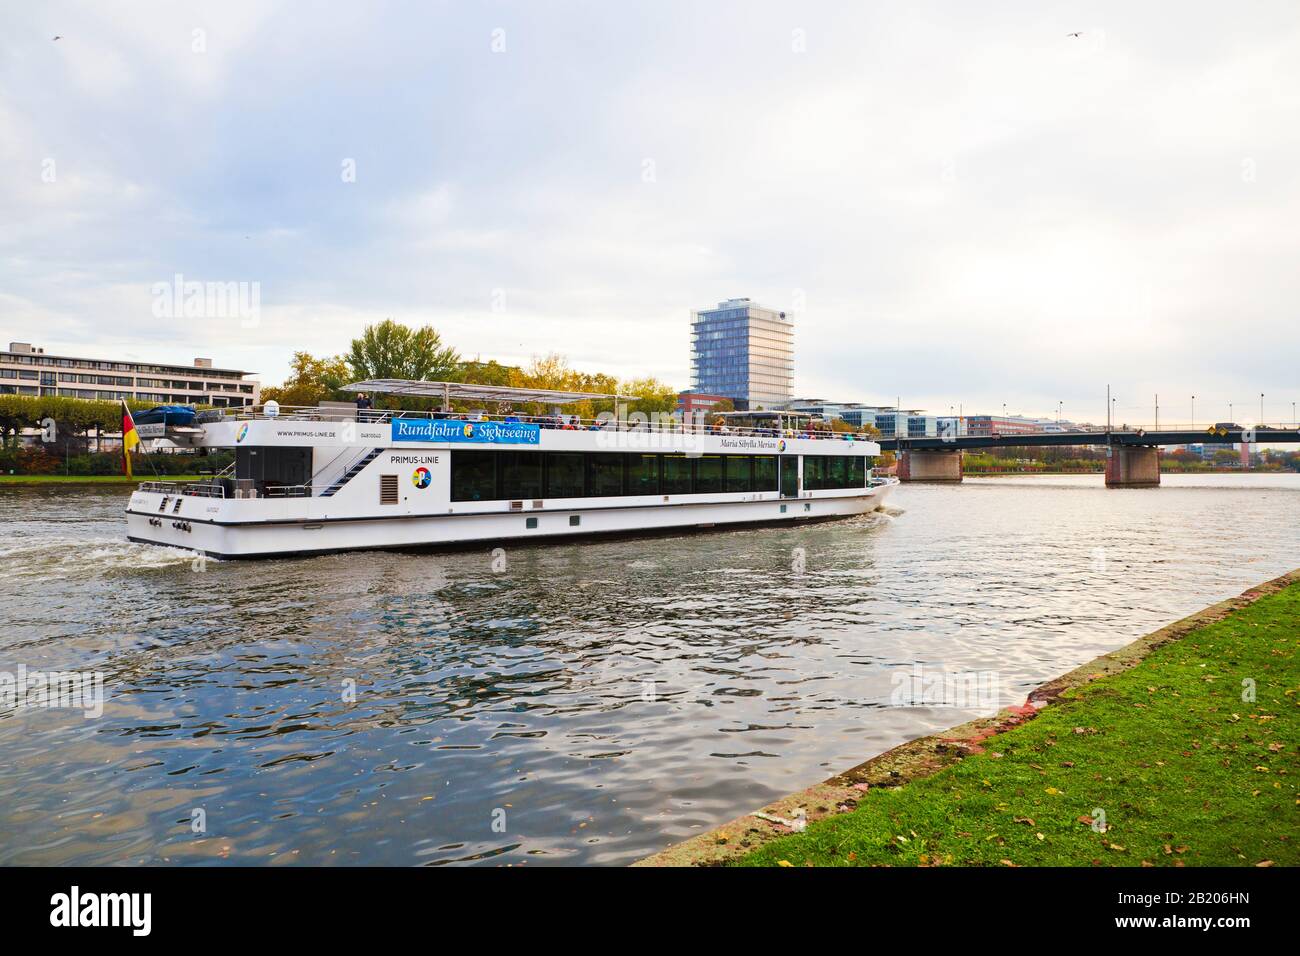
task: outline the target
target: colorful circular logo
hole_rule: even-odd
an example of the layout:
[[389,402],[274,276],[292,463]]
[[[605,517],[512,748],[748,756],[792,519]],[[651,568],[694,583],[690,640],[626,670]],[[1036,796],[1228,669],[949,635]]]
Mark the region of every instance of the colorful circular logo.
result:
[[474,427],[472,423],[465,423],[463,430],[464,437],[468,439],[469,438],[473,437],[473,433]]
[[244,423],[237,434],[236,439],[236,443],[242,442],[248,433],[249,427],[248,423]]
[[786,448],[786,442],[784,439],[780,439],[778,446],[778,452],[784,452]]
[[423,467],[419,467],[412,473],[412,481],[415,487],[421,489],[428,487],[431,482],[431,473],[428,468]]

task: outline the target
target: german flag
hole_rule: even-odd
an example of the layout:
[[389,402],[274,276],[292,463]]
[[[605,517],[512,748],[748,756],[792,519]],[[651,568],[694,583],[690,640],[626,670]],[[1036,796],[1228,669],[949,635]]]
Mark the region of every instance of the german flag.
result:
[[140,439],[128,406],[123,399],[122,404],[123,423],[122,427],[125,474],[129,477],[133,477],[130,453],[133,448],[140,444]]

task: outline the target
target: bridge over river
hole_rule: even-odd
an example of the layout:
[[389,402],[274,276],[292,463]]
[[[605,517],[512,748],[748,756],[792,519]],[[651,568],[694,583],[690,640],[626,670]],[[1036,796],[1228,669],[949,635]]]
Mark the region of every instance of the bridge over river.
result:
[[903,481],[958,482],[962,480],[962,451],[970,449],[1043,446],[1103,446],[1107,448],[1106,485],[1112,487],[1151,487],[1160,485],[1158,447],[1199,443],[1232,444],[1252,443],[1273,444],[1300,443],[1300,427],[1248,427],[1233,425],[1194,430],[1186,429],[1159,430],[1117,429],[1102,431],[1036,433],[1015,435],[969,436],[946,435],[937,437],[880,439],[881,449],[899,452],[899,476]]

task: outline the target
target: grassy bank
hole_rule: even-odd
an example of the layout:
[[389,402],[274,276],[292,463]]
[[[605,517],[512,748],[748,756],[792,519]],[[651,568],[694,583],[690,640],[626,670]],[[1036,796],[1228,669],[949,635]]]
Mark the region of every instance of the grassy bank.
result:
[[137,475],[133,477],[122,475],[94,476],[36,475],[0,475],[0,485],[60,485],[65,484],[74,485],[135,485],[147,480],[186,481],[195,480],[211,476],[193,475],[170,475],[158,477],[150,475]]
[[1293,583],[1151,652],[1136,666],[1068,690],[1032,720],[982,741],[982,748],[942,770],[894,788],[869,788],[855,809],[808,824],[806,832],[781,837],[732,862],[737,865],[1020,865],[1296,865],[1300,860],[1297,742],[1300,738],[1300,583]]

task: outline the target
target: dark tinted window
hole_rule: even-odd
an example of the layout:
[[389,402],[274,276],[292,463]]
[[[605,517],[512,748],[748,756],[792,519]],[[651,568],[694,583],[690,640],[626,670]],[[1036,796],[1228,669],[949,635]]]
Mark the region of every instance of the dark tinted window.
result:
[[754,478],[753,491],[778,491],[777,474],[777,458],[773,456],[755,456],[754,461]]
[[662,490],[664,494],[688,494],[692,492],[692,460],[684,455],[664,455],[663,460],[663,475]]
[[865,486],[865,457],[856,455],[848,457],[848,486],[858,488]]
[[824,460],[823,456],[804,456],[803,461],[804,466],[803,485],[804,490],[818,490],[824,487],[823,482],[825,471]]
[[847,458],[843,456],[828,456],[826,460],[825,487],[836,489],[847,487]]
[[507,499],[538,498],[542,497],[542,470],[543,456],[535,452],[506,452],[500,454],[497,465],[500,484],[500,498]]
[[596,497],[611,496],[620,496],[623,492],[623,455],[615,453],[600,453],[589,455],[588,484],[589,494]]
[[492,500],[496,498],[495,462],[497,453],[488,451],[453,451],[451,457],[451,500],[456,501],[469,501]]
[[717,455],[704,455],[695,460],[695,484],[694,489],[696,493],[703,493],[718,492],[723,490],[723,464],[722,457]]
[[627,491],[628,495],[653,495],[659,493],[659,456],[651,454],[634,454],[628,456]]
[[729,492],[747,492],[751,490],[752,482],[752,459],[748,456],[731,455],[725,457],[725,489]]
[[580,497],[584,495],[585,468],[585,456],[581,453],[549,453],[547,458],[546,492],[544,498],[559,498]]
[[859,456],[804,456],[804,490],[822,490],[852,488],[859,488],[865,486],[865,460]]

